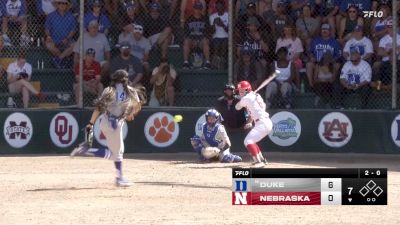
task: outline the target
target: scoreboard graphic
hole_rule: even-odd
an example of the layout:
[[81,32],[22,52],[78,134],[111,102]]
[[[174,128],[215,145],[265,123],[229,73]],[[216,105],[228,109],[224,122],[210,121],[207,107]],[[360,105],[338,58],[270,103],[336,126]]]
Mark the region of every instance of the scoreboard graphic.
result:
[[341,168],[335,169],[331,168],[293,169],[280,169],[232,168],[232,204],[235,205],[387,205],[387,168]]

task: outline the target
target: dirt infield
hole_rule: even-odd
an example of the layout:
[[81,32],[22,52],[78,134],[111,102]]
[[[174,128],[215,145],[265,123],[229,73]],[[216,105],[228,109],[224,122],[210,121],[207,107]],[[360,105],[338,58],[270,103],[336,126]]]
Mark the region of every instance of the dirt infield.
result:
[[[125,176],[136,184],[129,188],[114,188],[114,170],[112,162],[93,158],[79,158],[71,159],[66,156],[0,156],[0,224],[121,224],[216,224],[220,225],[227,224],[367,224],[400,224],[400,156],[386,155],[326,154],[296,153],[270,153],[270,168],[331,167],[385,167],[389,169],[388,206],[247,206],[231,206],[231,165],[215,163],[209,164],[196,164],[193,160],[194,154],[137,154],[127,155],[124,162]],[[248,162],[235,165],[248,166]]]

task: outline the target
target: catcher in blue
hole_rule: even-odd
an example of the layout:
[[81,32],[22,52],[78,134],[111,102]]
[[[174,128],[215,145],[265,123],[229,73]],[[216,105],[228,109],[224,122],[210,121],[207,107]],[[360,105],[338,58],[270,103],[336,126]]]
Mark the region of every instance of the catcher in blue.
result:
[[92,137],[93,131],[93,125],[98,117],[100,121],[100,128],[106,138],[107,146],[109,148],[91,148],[91,141],[87,141],[81,144],[70,153],[71,157],[78,156],[94,156],[113,160],[117,172],[116,185],[124,187],[131,186],[129,182],[123,178],[122,166],[124,147],[122,128],[125,120],[132,121],[146,101],[145,91],[143,87],[132,87],[128,86],[128,73],[124,70],[117,70],[112,76],[112,80],[110,86],[105,89],[100,97],[95,102],[95,107],[96,107],[86,128],[87,133]]
[[222,117],[218,111],[214,109],[208,109],[205,115],[206,121],[202,126],[202,132],[200,137],[196,135],[191,139],[191,143],[194,149],[198,155],[199,160],[202,162],[206,162],[214,160],[218,160],[224,163],[241,162],[242,160],[241,156],[235,155],[230,153],[230,149],[231,143],[226,131],[224,127],[221,123],[223,121]]

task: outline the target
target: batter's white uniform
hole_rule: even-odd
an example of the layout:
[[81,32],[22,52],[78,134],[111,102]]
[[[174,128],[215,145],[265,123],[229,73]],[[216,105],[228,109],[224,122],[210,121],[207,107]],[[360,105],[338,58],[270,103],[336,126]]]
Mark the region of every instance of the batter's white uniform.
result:
[[241,99],[235,106],[236,110],[239,110],[243,108],[246,108],[249,115],[255,123],[255,125],[246,137],[244,141],[244,145],[246,146],[250,144],[255,144],[261,140],[272,131],[273,124],[270,118],[268,113],[266,111],[266,105],[260,95],[254,92],[249,92],[241,98]]
[[[130,99],[127,98],[127,95],[124,90],[122,84],[116,84],[116,93],[115,100],[107,107],[106,112],[99,117],[100,121],[100,128],[106,138],[107,147],[111,152],[110,160],[118,161],[122,161],[123,157],[124,149],[123,132],[122,127],[124,123],[125,119],[123,116],[128,106],[131,104]],[[140,102],[138,96],[136,95],[137,102]],[[109,158],[106,155],[105,158]],[[105,90],[103,93],[107,92]]]

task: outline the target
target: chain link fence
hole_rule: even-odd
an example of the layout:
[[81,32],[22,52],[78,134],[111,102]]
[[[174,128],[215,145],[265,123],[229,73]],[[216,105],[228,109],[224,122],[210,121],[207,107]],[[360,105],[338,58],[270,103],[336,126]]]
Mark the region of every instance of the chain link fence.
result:
[[[333,1],[233,0],[96,0],[84,1],[84,10],[80,8],[80,0],[9,0],[1,2],[2,37],[0,41],[0,61],[2,75],[0,81],[0,107],[28,107],[47,108],[93,106],[93,101],[110,83],[111,74],[118,69],[128,70],[131,85],[142,84],[148,89],[149,106],[214,106],[216,99],[222,95],[226,83],[230,80],[235,84],[242,80],[249,80],[255,88],[276,69],[281,72],[276,80],[259,92],[265,99],[269,108],[325,108],[388,109],[392,107],[392,68],[395,61],[391,59],[393,28],[399,24],[393,18],[391,1]],[[362,11],[382,12],[365,18]],[[80,83],[80,60],[83,60],[82,79]],[[232,51],[232,63],[228,59],[228,50]],[[78,32],[80,24],[84,26],[83,33]],[[79,46],[79,39],[83,39],[83,50]],[[232,74],[228,74],[228,65],[232,65]],[[228,13],[230,3],[233,12]],[[229,24],[229,15],[234,19]],[[229,44],[229,33],[233,44]]]
[[[390,109],[392,105],[392,47],[393,27],[399,25],[392,17],[391,1],[253,1],[237,0],[235,7],[235,21],[234,40],[236,44],[235,61],[233,79],[235,83],[244,80],[250,80],[255,88],[274,71],[279,69],[280,73],[276,79],[259,92],[266,101],[268,108],[306,108],[349,109]],[[377,12],[364,16],[363,11]]]

